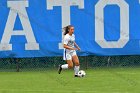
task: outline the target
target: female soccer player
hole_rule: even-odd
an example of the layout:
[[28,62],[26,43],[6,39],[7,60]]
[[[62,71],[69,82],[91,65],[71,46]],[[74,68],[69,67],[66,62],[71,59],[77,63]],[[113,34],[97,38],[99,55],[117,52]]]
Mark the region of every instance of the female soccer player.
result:
[[59,68],[58,73],[60,74],[63,68],[64,69],[73,68],[73,62],[75,65],[74,69],[75,73],[75,77],[78,77],[78,73],[80,65],[79,66],[79,61],[78,57],[76,53],[76,50],[80,50],[80,47],[76,44],[75,40],[74,29],[75,28],[71,25],[68,26],[63,29],[65,29],[63,42],[64,52],[63,56],[63,60],[66,60],[67,64],[59,65]]

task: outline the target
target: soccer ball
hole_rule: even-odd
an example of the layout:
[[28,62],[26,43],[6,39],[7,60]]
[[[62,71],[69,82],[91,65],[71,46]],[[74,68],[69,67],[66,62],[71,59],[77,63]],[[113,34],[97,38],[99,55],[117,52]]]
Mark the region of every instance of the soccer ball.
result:
[[84,77],[86,74],[84,70],[80,70],[78,73],[79,78],[80,77]]

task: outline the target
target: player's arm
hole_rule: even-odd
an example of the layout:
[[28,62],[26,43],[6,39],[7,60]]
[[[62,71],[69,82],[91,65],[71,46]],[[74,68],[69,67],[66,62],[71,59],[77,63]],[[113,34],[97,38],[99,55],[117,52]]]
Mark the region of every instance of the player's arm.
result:
[[75,43],[77,42],[74,42],[74,46],[79,50],[80,50],[80,47]]
[[67,49],[74,50],[76,50],[76,48],[71,47],[65,44],[62,46]]

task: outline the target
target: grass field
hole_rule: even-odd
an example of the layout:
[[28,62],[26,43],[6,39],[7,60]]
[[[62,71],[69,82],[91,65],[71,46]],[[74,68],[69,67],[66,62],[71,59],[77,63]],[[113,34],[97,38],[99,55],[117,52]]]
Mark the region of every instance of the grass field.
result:
[[74,78],[73,75],[73,70],[66,70],[61,73],[63,74],[57,74],[57,70],[35,71],[37,72],[28,71],[22,72],[0,72],[0,93],[140,93],[140,68],[136,67],[138,68],[97,68],[85,70],[87,74],[86,77],[82,78]]

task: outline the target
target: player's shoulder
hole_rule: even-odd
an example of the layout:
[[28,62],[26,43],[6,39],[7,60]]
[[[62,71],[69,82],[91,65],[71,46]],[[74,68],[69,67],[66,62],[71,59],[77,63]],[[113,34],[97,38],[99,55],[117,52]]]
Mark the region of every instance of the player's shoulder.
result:
[[63,36],[66,37],[66,38],[70,36],[67,34]]
[[75,36],[73,33],[71,37],[69,34],[67,34],[63,37],[66,38],[76,37]]
[[72,34],[73,37],[76,37],[74,36],[76,35]]
[[74,38],[75,38],[75,35],[73,33],[71,37]]
[[64,39],[68,39],[69,37],[69,35],[67,33],[64,37]]

